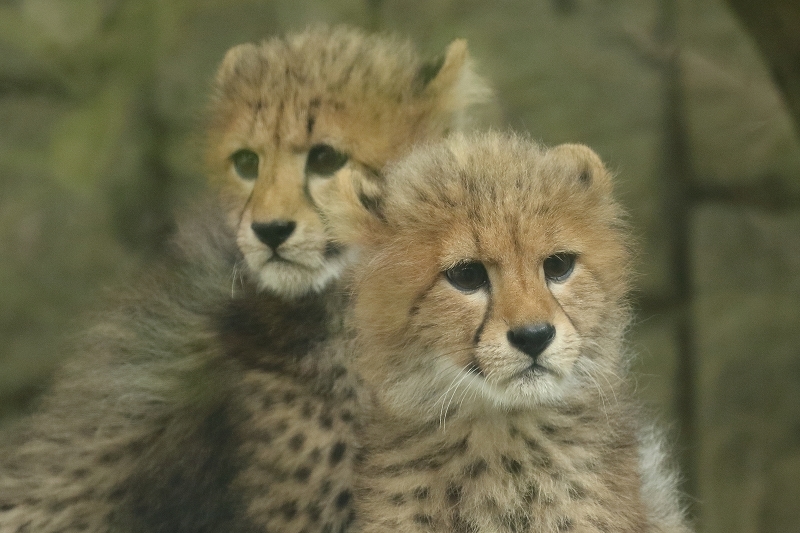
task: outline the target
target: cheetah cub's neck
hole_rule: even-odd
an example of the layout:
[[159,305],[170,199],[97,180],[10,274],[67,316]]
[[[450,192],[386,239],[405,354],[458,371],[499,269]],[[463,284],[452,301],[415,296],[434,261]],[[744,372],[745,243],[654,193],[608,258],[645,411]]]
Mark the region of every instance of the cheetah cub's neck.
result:
[[595,153],[583,146],[563,145],[548,150],[513,136],[490,134],[477,137],[456,137],[440,145],[420,149],[390,172],[381,203],[372,203],[370,213],[358,207],[359,184],[339,179],[340,197],[325,204],[325,216],[340,240],[356,244],[362,256],[351,280],[354,296],[352,319],[359,336],[355,363],[371,396],[360,431],[364,452],[358,470],[357,509],[363,531],[521,532],[525,531],[640,532],[648,529],[645,507],[641,500],[634,409],[623,380],[622,337],[628,321],[627,294],[629,256],[620,208],[612,197],[610,176]]

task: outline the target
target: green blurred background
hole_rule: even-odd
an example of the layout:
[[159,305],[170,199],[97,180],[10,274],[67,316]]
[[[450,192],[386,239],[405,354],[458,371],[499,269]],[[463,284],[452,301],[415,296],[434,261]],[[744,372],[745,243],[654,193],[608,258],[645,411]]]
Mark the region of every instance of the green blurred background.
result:
[[[203,187],[199,133],[212,75],[227,47],[320,22],[341,23],[410,35],[426,55],[435,56],[455,37],[467,37],[479,71],[492,83],[498,100],[480,112],[481,124],[525,131],[547,143],[575,141],[592,145],[617,173],[620,197],[629,210],[640,245],[636,324],[631,333],[638,392],[670,430],[679,455],[699,532],[717,533],[800,532],[800,142],[791,109],[800,110],[791,88],[800,89],[800,24],[792,57],[780,39],[782,26],[759,26],[753,10],[782,3],[734,1],[739,18],[723,0],[169,0],[0,0],[0,413],[4,417],[23,408],[80,331],[85,316],[103,296],[149,265],[170,230],[172,209]],[[796,0],[786,9],[800,15]]]

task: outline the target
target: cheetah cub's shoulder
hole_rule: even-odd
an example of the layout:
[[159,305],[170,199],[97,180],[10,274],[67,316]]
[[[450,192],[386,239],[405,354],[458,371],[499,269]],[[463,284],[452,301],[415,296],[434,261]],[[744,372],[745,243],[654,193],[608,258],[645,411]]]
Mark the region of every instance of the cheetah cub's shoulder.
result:
[[514,532],[600,532],[687,531],[679,510],[671,529],[651,518],[650,504],[643,498],[638,417],[625,377],[622,336],[628,324],[629,238],[618,203],[613,199],[611,177],[596,154],[582,145],[563,145],[548,149],[514,136],[492,133],[474,137],[458,136],[440,144],[420,149],[390,170],[381,203],[371,203],[371,213],[358,207],[359,186],[342,179],[336,183],[344,192],[324,205],[324,214],[339,239],[356,244],[360,255],[350,279],[354,297],[351,319],[358,336],[354,359],[370,397],[358,432],[364,459],[357,465],[356,512],[363,531]]

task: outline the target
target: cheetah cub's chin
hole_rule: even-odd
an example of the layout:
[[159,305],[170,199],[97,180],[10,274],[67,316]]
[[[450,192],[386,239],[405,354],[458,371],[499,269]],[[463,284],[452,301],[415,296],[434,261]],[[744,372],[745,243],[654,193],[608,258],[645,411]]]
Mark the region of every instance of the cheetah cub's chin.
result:
[[290,299],[321,290],[339,275],[348,261],[347,251],[328,240],[315,208],[317,189],[342,172],[356,172],[378,183],[384,164],[404,154],[413,143],[439,138],[463,122],[465,108],[486,98],[488,90],[472,69],[464,40],[453,41],[441,59],[430,63],[422,61],[409,42],[382,35],[367,35],[354,29],[317,27],[295,35],[234,47],[228,52],[218,72],[207,143],[207,165],[224,198],[242,260],[241,274],[249,276],[259,287]]

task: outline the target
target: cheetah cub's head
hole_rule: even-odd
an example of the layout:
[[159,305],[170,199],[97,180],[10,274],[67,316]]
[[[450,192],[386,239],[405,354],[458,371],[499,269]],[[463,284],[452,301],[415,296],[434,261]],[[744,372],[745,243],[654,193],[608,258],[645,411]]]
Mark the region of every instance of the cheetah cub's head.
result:
[[348,28],[316,28],[295,35],[235,47],[228,52],[218,72],[208,134],[207,165],[214,181],[219,186],[248,273],[260,288],[291,299],[323,288],[340,273],[346,262],[346,251],[328,240],[314,205],[317,188],[343,171],[354,172],[377,181],[386,163],[404,153],[412,143],[439,137],[458,124],[465,108],[484,97],[488,90],[472,72],[464,40],[453,41],[440,61],[431,64],[421,61],[409,43],[385,36],[367,35]]
[[626,303],[629,258],[621,209],[613,199],[610,176],[595,153],[582,145],[561,145],[549,150],[514,136],[493,133],[479,136],[456,136],[446,142],[419,149],[388,171],[381,202],[370,202],[371,211],[358,205],[364,184],[338,179],[339,192],[324,201],[323,213],[339,239],[354,244],[360,255],[351,273],[354,298],[353,321],[359,337],[358,366],[364,378],[387,407],[413,415],[439,417],[458,412],[517,409],[568,402],[621,373],[620,346],[628,315]]

